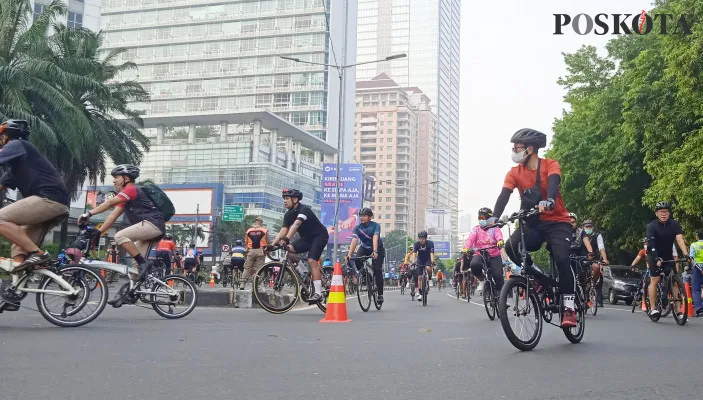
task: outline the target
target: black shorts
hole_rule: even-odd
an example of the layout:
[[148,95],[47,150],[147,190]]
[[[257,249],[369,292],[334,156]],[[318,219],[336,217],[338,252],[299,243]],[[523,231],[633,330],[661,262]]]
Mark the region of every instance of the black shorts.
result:
[[674,263],[670,262],[663,262],[661,266],[657,266],[656,264],[650,265],[649,261],[648,264],[647,262],[650,277],[659,277],[662,272],[667,276],[672,274],[673,268]]
[[242,270],[245,264],[245,259],[243,258],[238,258],[232,257],[231,259],[230,268],[235,268],[235,267],[241,270]]
[[196,264],[196,260],[193,258],[187,258],[185,259],[184,260],[184,270],[186,270],[187,271],[192,269]]
[[296,253],[308,253],[307,259],[319,260],[329,240],[329,236],[325,231],[324,235],[320,234],[311,238],[300,238],[292,242],[291,243]]

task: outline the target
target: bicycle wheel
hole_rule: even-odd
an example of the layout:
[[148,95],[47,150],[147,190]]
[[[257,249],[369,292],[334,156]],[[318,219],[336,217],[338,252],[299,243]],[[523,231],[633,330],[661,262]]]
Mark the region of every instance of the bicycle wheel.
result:
[[322,275],[321,284],[322,290],[323,300],[317,303],[318,308],[325,314],[327,309],[327,304],[330,291],[333,274],[333,267],[322,268]]
[[[522,351],[528,351],[534,349],[537,345],[541,337],[543,327],[542,310],[540,302],[534,290],[534,286],[530,285],[529,292],[529,296],[524,296],[527,290],[527,281],[524,277],[518,276],[512,276],[504,285],[499,296],[498,307],[506,312],[501,312],[499,316],[501,324],[506,336],[513,346]],[[527,331],[528,325],[533,327],[532,333],[528,335]],[[512,306],[507,305],[509,296],[514,303]],[[523,322],[518,319],[521,317],[525,317]],[[515,321],[511,321],[510,317],[515,317]],[[521,336],[524,332],[527,336]]]
[[227,273],[225,273],[221,281],[223,287],[225,288],[230,284],[231,280],[231,274]]
[[461,281],[457,281],[456,283],[455,281],[455,292],[457,300],[459,300],[461,296]]
[[[184,317],[191,313],[197,305],[198,295],[198,290],[192,282],[182,276],[172,274],[161,279],[169,284],[164,285],[155,281],[150,295],[150,302],[155,312],[161,316],[168,319],[179,319]],[[185,307],[180,311],[175,311],[175,307],[182,305]],[[161,306],[167,306],[166,310],[162,309]]]
[[665,291],[662,291],[659,298],[661,302],[661,317],[664,318],[668,316],[672,312],[673,308],[672,299],[672,294],[669,288],[668,288],[663,285],[665,279],[662,279],[659,284],[660,289],[665,289]]
[[428,276],[423,275],[422,286],[423,287],[422,294],[423,298],[422,299],[423,306],[427,306],[427,299],[429,288]]
[[[278,314],[287,312],[295,306],[299,298],[300,290],[300,286],[298,276],[290,267],[279,262],[271,262],[262,266],[257,272],[254,279],[253,291],[258,304],[268,312]],[[281,284],[277,285],[279,274],[283,274],[281,278]]]
[[239,284],[241,279],[241,272],[237,269],[235,269],[232,273],[231,282],[232,288],[236,290],[237,289],[239,288]]
[[467,302],[470,302],[471,296],[472,298],[475,294],[476,285],[474,285],[473,278],[473,274],[470,272],[468,276],[467,287]]
[[[674,275],[671,280],[671,289],[670,291],[673,295],[674,287],[678,287],[678,295],[676,296],[670,301],[669,308],[674,308],[681,307],[677,310],[674,310],[672,314],[676,322],[680,327],[686,324],[688,317],[688,306],[692,301],[692,299],[688,298],[684,285],[680,276]],[[676,311],[680,311],[681,315]]]
[[375,282],[375,278],[371,278],[374,279],[373,290],[373,300],[375,307],[377,310],[381,310],[382,306],[382,303],[379,303],[378,298],[378,290],[377,286]]
[[367,268],[363,268],[359,272],[359,282],[357,290],[357,296],[360,307],[362,311],[366,312],[370,309],[372,292],[371,293],[373,282],[372,283],[373,278],[368,272]]
[[495,320],[497,307],[493,301],[494,296],[493,295],[493,284],[488,278],[484,282],[483,294],[482,292],[483,297],[484,307],[488,316],[491,321]]
[[588,291],[588,301],[589,307],[588,309],[592,315],[592,316],[596,316],[598,309],[597,294],[596,289],[592,286],[591,285]]
[[[586,313],[585,304],[585,300],[580,296],[582,295],[577,294],[574,302],[575,310],[577,321],[577,325],[574,327],[566,328],[562,328],[563,331],[567,339],[572,343],[579,343],[583,338],[585,331],[585,317]],[[578,284],[577,293],[582,293],[582,288]]]
[[[75,289],[79,289],[77,294],[68,296],[38,293],[36,299],[38,310],[46,320],[55,325],[62,327],[76,327],[84,325],[92,321],[99,316],[106,306],[108,295],[107,285],[100,275],[91,269],[78,265],[61,268],[58,274]],[[53,278],[45,276],[39,284],[39,290],[53,290],[57,291],[64,290]],[[54,312],[49,310],[49,299],[58,300],[59,310]],[[95,290],[89,290],[89,282],[94,280],[98,283]],[[78,317],[74,320],[68,317]]]
[[642,300],[641,289],[638,289],[638,290],[634,296],[633,297],[632,311],[630,312],[634,313],[636,308],[638,304],[640,304]]
[[415,278],[411,278],[410,287],[411,302],[412,301],[414,301],[415,295],[415,291],[416,287],[415,282]]

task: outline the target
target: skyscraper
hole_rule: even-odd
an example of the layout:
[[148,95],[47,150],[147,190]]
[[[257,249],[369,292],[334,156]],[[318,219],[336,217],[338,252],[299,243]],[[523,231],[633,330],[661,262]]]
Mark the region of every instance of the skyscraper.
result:
[[402,87],[419,87],[429,98],[437,118],[435,154],[434,174],[439,170],[436,197],[430,207],[451,209],[453,232],[457,231],[459,121],[460,55],[459,45],[460,35],[460,0],[359,0],[357,32],[357,62],[377,60],[393,54],[406,53],[408,58],[361,66],[357,69],[357,79],[369,79],[385,72]]
[[[101,0],[63,0],[68,9],[66,14],[57,18],[57,22],[63,23],[70,28],[86,28],[96,32],[100,30]],[[52,2],[51,0],[31,0],[32,14],[33,21],[43,12],[45,7]]]

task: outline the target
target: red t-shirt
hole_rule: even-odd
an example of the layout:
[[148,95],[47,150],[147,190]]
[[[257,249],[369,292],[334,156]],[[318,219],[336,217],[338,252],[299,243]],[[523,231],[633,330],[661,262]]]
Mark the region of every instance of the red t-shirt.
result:
[[[522,164],[520,164],[510,169],[506,176],[503,187],[513,190],[517,187],[521,196],[526,189],[531,188],[536,184],[536,170],[531,170]],[[559,163],[554,159],[541,159],[540,166],[541,181],[540,184],[540,191],[543,199],[547,199],[548,176],[554,174],[561,175]],[[550,222],[563,222],[570,223],[570,218],[559,190],[555,203],[554,209],[550,211],[540,214],[540,220]]]
[[157,250],[170,251],[171,251],[175,250],[176,246],[175,242],[174,242],[170,240],[162,240],[158,243]]

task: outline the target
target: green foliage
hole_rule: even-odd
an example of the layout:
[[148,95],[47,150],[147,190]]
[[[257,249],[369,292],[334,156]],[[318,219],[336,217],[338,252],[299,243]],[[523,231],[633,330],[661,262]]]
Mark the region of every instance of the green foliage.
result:
[[[193,242],[193,235],[195,224],[166,224],[166,233],[171,235],[173,237],[173,241],[180,247],[186,246]],[[205,236],[205,232],[202,226],[198,225],[196,231],[197,239],[204,240]]]
[[256,216],[252,215],[246,215],[243,222],[223,221],[218,222],[216,227],[217,241],[219,243],[225,243],[232,244],[236,239],[244,240],[246,232],[252,225]]
[[9,258],[11,254],[11,244],[6,238],[2,237],[0,237],[0,257],[2,257]]
[[[652,208],[657,201],[666,200],[674,204],[674,215],[682,224],[690,241],[694,230],[703,226],[703,157],[700,152],[703,147],[703,63],[699,49],[703,48],[703,33],[699,13],[694,13],[693,35],[627,35],[611,40],[607,46],[608,54],[601,58],[592,47],[583,47],[573,54],[565,54],[568,75],[557,81],[568,90],[565,99],[571,108],[555,121],[553,147],[546,155],[560,161],[563,181],[562,193],[569,211],[577,213],[580,220],[591,218],[604,233],[608,252],[632,252],[639,247],[647,223],[654,218]],[[657,2],[657,8],[649,13],[687,14],[701,7],[700,2],[689,0],[668,0]]]
[[402,230],[394,229],[396,230],[391,231],[383,237],[384,247],[387,249],[398,247],[402,247],[406,248],[413,244],[412,238],[408,236],[406,232]]

